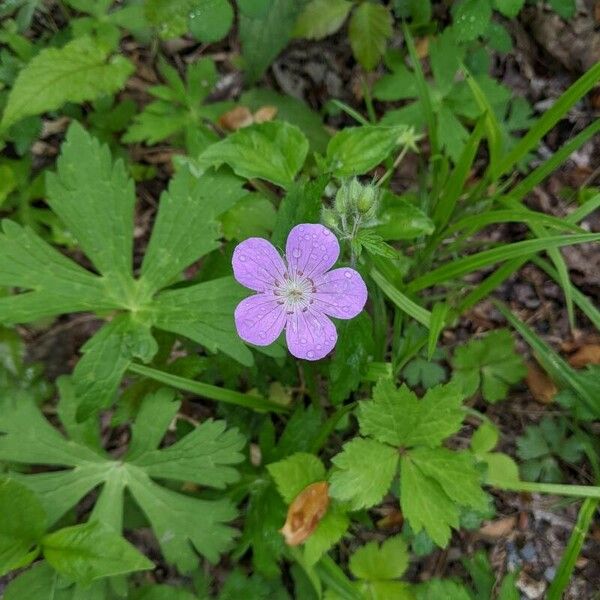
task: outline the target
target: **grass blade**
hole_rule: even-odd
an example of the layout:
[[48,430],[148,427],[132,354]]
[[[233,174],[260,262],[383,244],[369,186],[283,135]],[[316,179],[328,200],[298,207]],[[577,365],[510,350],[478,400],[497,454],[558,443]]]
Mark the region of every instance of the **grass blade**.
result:
[[431,313],[411,300],[386,279],[378,270],[374,269],[370,273],[372,278],[388,298],[400,309],[428,328],[430,327]]
[[532,349],[538,361],[554,381],[572,389],[591,412],[596,415],[600,416],[600,398],[596,398],[590,389],[583,384],[577,372],[538,336],[531,328],[521,321],[501,302],[495,301],[497,308]]
[[492,180],[498,179],[509,171],[531,150],[538,145],[541,140],[567,113],[572,106],[589,91],[593,88],[600,79],[600,63],[599,61],[565,91],[549,110],[545,112],[526,134],[500,161],[492,171]]
[[571,535],[555,576],[548,591],[548,600],[561,600],[564,592],[570,580],[578,557],[580,553],[588,531],[600,500],[588,498],[583,503],[579,511],[576,523]]
[[443,330],[445,325],[449,310],[448,304],[443,303],[436,303],[433,307],[431,314],[427,348],[428,360],[431,360],[436,348],[439,337]]
[[415,279],[407,286],[407,290],[415,292],[469,273],[492,264],[532,254],[552,248],[583,243],[600,241],[600,234],[577,234],[566,236],[556,236],[539,239],[527,240],[484,251],[455,261],[433,270]]
[[261,396],[252,394],[246,394],[178,376],[150,367],[134,363],[129,366],[128,371],[135,373],[177,389],[195,394],[213,400],[232,404],[259,411],[288,412],[288,408],[271,402]]

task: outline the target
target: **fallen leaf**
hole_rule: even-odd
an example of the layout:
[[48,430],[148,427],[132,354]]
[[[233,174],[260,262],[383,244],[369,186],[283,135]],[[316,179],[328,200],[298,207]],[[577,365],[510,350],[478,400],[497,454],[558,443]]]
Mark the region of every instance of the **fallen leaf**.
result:
[[277,114],[278,108],[274,106],[267,105],[260,108],[254,113],[253,118],[255,123],[262,123],[273,120]]
[[242,106],[238,106],[218,117],[218,122],[223,128],[232,131],[251,125],[254,121],[251,111],[246,107]]
[[582,368],[588,365],[600,365],[600,344],[587,344],[582,346],[573,354],[569,357],[568,361],[570,365],[577,369]]
[[485,524],[479,529],[479,534],[482,536],[491,540],[495,540],[509,535],[515,528],[517,520],[515,516],[510,516],[491,521]]
[[286,543],[290,546],[295,546],[304,542],[314,531],[320,521],[326,513],[329,503],[328,490],[329,486],[327,482],[321,481],[309,485],[296,497],[289,507],[285,524],[280,531],[284,537]]
[[558,389],[550,377],[533,362],[529,362],[527,365],[526,383],[531,393],[536,401],[546,404],[551,403],[558,392]]
[[397,528],[402,526],[404,521],[403,515],[401,511],[397,509],[392,509],[388,514],[384,516],[375,523],[379,529],[392,529]]

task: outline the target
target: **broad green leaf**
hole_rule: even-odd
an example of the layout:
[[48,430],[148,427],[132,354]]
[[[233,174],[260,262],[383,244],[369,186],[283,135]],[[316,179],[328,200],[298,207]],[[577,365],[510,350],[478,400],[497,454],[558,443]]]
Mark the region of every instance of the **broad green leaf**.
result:
[[60,591],[52,598],[49,593],[56,584],[58,576],[56,572],[45,562],[42,561],[35,564],[10,582],[4,590],[3,600],[67,600]]
[[42,506],[34,494],[25,486],[10,478],[0,478],[0,577],[12,570],[25,566],[35,559],[38,552],[37,547],[45,531],[46,525],[46,515]]
[[136,115],[122,138],[123,143],[137,143],[142,142],[148,145],[153,145],[174,135],[184,129],[186,125],[191,126],[189,116],[180,107],[173,104],[162,101],[156,101],[150,103],[144,107],[143,111]]
[[384,76],[376,82],[373,88],[373,94],[375,98],[384,101],[391,101],[418,97],[418,89],[415,75],[402,63],[393,65],[393,72]]
[[48,562],[53,568],[68,579],[84,583],[88,583],[96,579],[143,570],[148,570],[154,567],[153,563],[122,537],[98,522],[89,522],[84,524],[65,528],[46,535],[42,541],[44,556]]
[[311,0],[297,20],[293,32],[293,36],[298,38],[315,39],[321,39],[336,32],[343,24],[353,5],[349,0]]
[[301,491],[311,484],[325,479],[326,474],[325,469],[321,461],[314,455],[302,452],[298,452],[282,460],[267,466],[269,472],[273,478],[279,492],[286,503],[291,504]]
[[249,179],[256,178],[264,179],[285,188],[289,187],[303,165],[308,151],[308,142],[305,136],[297,127],[284,122],[273,121],[244,128],[213,145],[200,155],[198,162],[201,166],[219,166],[226,162],[238,175]]
[[250,237],[259,237],[268,238],[276,222],[277,214],[272,202],[264,196],[258,193],[248,193],[226,212],[222,214],[220,218],[225,239],[242,241]]
[[429,47],[429,56],[434,79],[438,92],[443,96],[449,91],[453,84],[455,76],[459,69],[464,56],[465,47],[457,42],[454,28],[448,26],[440,35],[431,40]]
[[[336,468],[330,476],[330,496],[344,502],[348,502],[353,510],[370,507],[378,503],[387,492],[396,473],[399,455],[394,448],[370,439],[357,438],[344,445],[342,452],[336,455],[332,461]],[[376,470],[372,467],[377,464]]]
[[494,8],[507,18],[515,18],[522,8],[526,0],[493,0]]
[[416,395],[404,385],[398,390],[391,380],[382,378],[374,388],[372,400],[360,402],[358,413],[358,418],[362,434],[374,437],[381,442],[400,447],[409,447],[423,445],[433,448],[440,445],[448,437],[460,429],[464,416],[462,408],[463,395],[457,385],[450,384],[437,386],[428,390],[423,398],[419,400]]
[[348,33],[354,55],[360,64],[367,70],[371,70],[376,67],[385,51],[388,40],[392,35],[392,17],[387,7],[370,1],[361,3],[353,12],[350,19]]
[[46,48],[40,51],[20,72],[10,92],[0,125],[0,128],[5,129],[25,117],[57,109],[67,102],[81,103],[105,94],[112,94],[121,88],[133,70],[133,65],[123,56],[117,55],[110,57],[108,52],[90,37],[80,37],[68,43],[62,48]]
[[202,0],[197,6],[189,15],[189,29],[193,36],[198,40],[205,43],[209,43],[219,41],[225,37],[233,24],[234,12],[229,0]]
[[456,502],[449,498],[437,481],[426,476],[408,454],[401,457],[401,505],[403,514],[410,524],[415,534],[424,529],[434,542],[440,547],[444,547],[448,544],[451,533],[451,528],[459,528],[459,511]]
[[434,230],[434,224],[428,216],[411,202],[405,198],[386,191],[381,200],[380,213],[374,222],[373,231],[385,240],[402,240],[413,239],[425,235],[430,235]]
[[352,392],[356,390],[362,381],[367,370],[369,361],[374,353],[373,328],[371,319],[367,312],[363,312],[354,319],[341,323],[338,332],[338,342],[336,352],[330,364],[330,400],[334,405],[339,404],[349,397]]
[[283,248],[289,231],[297,224],[304,223],[319,222],[323,202],[322,197],[329,179],[325,176],[312,181],[301,179],[292,185],[281,202],[277,214],[277,218],[271,240],[275,246]]
[[480,340],[474,340],[456,349],[453,360],[454,373],[453,378],[462,388],[465,395],[472,396],[480,387],[484,400],[493,403],[505,399],[511,386],[522,380],[526,373],[526,369],[522,358],[514,350],[514,342],[509,331],[504,329],[491,332],[484,338]]
[[286,45],[291,37],[296,20],[306,5],[307,0],[245,0],[240,8],[239,27],[239,35],[242,46],[242,53],[246,73],[250,82],[256,82],[263,74],[271,62]]
[[454,29],[460,41],[471,41],[482,35],[486,31],[492,15],[491,0],[461,0],[452,5],[452,13],[454,25]]
[[462,506],[467,506],[479,510],[485,510],[487,503],[487,498],[481,487],[480,475],[475,465],[471,453],[455,451],[444,448],[417,448],[409,452],[410,459],[420,470],[424,475],[436,481],[450,499]]
[[[237,479],[239,475],[230,467],[244,459],[239,451],[245,440],[236,430],[225,430],[223,422],[206,421],[174,444],[157,451],[154,447],[161,436],[158,421],[150,425],[148,412],[155,407],[158,397],[167,402],[168,398],[163,392],[147,397],[148,407],[142,406],[139,414],[140,422],[133,425],[132,455],[118,460],[96,452],[81,444],[64,438],[41,414],[28,397],[4,402],[0,414],[0,460],[13,464],[54,465],[64,468],[30,475],[14,474],[15,478],[36,493],[47,512],[49,524],[54,523],[91,490],[100,486],[101,490],[92,517],[102,521],[117,532],[122,526],[124,493],[127,489],[148,518],[167,561],[175,564],[183,571],[191,571],[197,564],[197,556],[190,544],[212,562],[230,545],[234,531],[224,523],[235,517],[235,508],[226,500],[211,500],[183,494],[155,483],[150,477],[158,477],[162,480],[193,482],[201,486],[220,487]],[[161,408],[159,414],[163,430],[170,424]]]
[[198,177],[194,177],[187,168],[180,168],[171,181],[168,190],[161,195],[158,213],[142,265],[141,274],[141,283],[146,293],[151,294],[171,283],[182,271],[201,257],[218,247],[219,227],[218,217],[243,197],[246,193],[242,187],[242,181],[233,175],[209,171]]
[[472,451],[476,454],[481,454],[489,452],[497,445],[499,438],[499,431],[497,427],[489,421],[484,421],[480,427],[475,431],[471,439],[471,444],[470,444]]
[[424,583],[418,585],[415,590],[416,596],[416,600],[441,600],[442,598],[456,600],[472,600],[472,596],[465,586],[450,579],[445,580],[439,579],[432,579]]
[[132,590],[131,600],[198,600],[198,596],[185,588],[172,586],[154,584],[151,584]]
[[395,536],[387,539],[380,545],[376,542],[370,542],[358,548],[350,558],[349,567],[353,575],[360,579],[373,581],[394,579],[402,577],[408,567],[409,561],[409,555],[406,543],[401,536]]
[[405,126],[388,127],[373,125],[358,127],[348,127],[335,134],[328,144],[326,157],[329,168],[336,177],[345,177],[367,173],[386,159],[392,156],[393,151],[402,143],[401,135],[407,131]]
[[281,94],[269,89],[255,88],[245,92],[240,98],[240,104],[249,107],[252,111],[256,111],[265,106],[274,106],[277,110],[277,119],[288,122],[302,130],[309,141],[312,149],[320,153],[324,153],[330,136],[324,127],[320,114],[312,109],[304,102],[291,96]]
[[304,544],[304,559],[308,565],[313,565],[317,563],[325,553],[333,547],[343,536],[349,527],[350,521],[346,513],[338,504],[332,503],[329,507],[325,515]]
[[[141,467],[150,477],[202,484],[210,483],[211,487],[222,489],[239,479],[238,471],[232,466],[243,461],[244,457],[240,452],[246,441],[235,429],[226,430],[226,421],[214,421],[210,419],[200,424],[190,433],[174,444],[166,448],[151,450],[129,460],[131,464]],[[142,433],[138,428],[138,436]]]
[[109,149],[87,134],[81,125],[75,122],[69,129],[57,163],[57,174],[48,173],[47,180],[48,200],[52,208],[65,223],[100,273],[108,277],[132,278],[132,246],[135,193],[133,181],[129,177],[123,162],[119,160],[113,163]]

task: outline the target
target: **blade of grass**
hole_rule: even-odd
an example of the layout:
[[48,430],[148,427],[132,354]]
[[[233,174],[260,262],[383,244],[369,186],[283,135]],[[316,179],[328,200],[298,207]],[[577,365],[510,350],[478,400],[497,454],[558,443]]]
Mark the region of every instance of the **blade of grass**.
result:
[[585,498],[600,499],[600,486],[591,486],[530,482],[516,480],[510,481],[502,482],[502,489],[512,491],[536,493],[541,493],[553,495]]
[[261,396],[252,394],[246,394],[178,376],[150,367],[135,363],[129,365],[129,371],[183,391],[189,392],[213,400],[240,406],[258,411],[285,412],[290,411],[287,407],[275,404]]
[[532,349],[538,361],[554,381],[571,388],[592,413],[600,416],[600,398],[596,398],[593,394],[582,382],[577,372],[538,336],[531,328],[521,321],[502,303],[494,300],[495,305],[511,325],[516,330]]
[[466,75],[466,80],[477,103],[484,114],[483,117],[488,145],[490,160],[488,170],[492,172],[499,159],[502,149],[502,135],[500,126],[495,114],[494,110],[485,94],[475,79],[467,69],[463,65],[463,69]]
[[436,348],[439,337],[442,332],[445,325],[449,309],[448,305],[444,303],[435,303],[431,312],[427,351],[428,355],[428,360],[431,360]]
[[493,181],[498,179],[510,170],[531,150],[538,145],[541,140],[567,113],[572,106],[589,91],[593,88],[600,79],[600,62],[598,62],[574,83],[561,95],[550,109],[546,111],[524,136],[499,162],[491,172]]
[[[575,303],[580,309],[589,319],[600,332],[600,311],[588,297],[575,287],[573,285],[573,299]],[[558,281],[558,274],[548,262],[538,257],[533,257],[532,262],[537,266],[546,272],[549,276]]]
[[527,240],[484,251],[455,261],[433,270],[415,279],[407,285],[407,290],[414,292],[469,273],[492,264],[547,250],[551,248],[582,243],[600,241],[600,234],[577,234],[566,236],[556,236],[539,239]]
[[477,124],[474,130],[467,141],[459,159],[446,182],[442,193],[435,207],[433,218],[438,230],[442,230],[451,218],[457,203],[468,177],[481,141],[485,125],[484,119],[480,119]]
[[564,592],[570,580],[586,536],[599,503],[598,499],[587,498],[583,503],[579,511],[577,520],[558,568],[548,591],[548,600],[561,600]]
[[600,119],[598,119],[591,124],[573,138],[566,143],[549,158],[535,169],[512,189],[508,194],[516,200],[520,201],[553,172],[568,159],[570,155],[583,145],[586,141],[600,131]]
[[382,275],[377,269],[373,269],[370,274],[374,281],[391,301],[400,309],[428,328],[430,327],[431,313],[427,310],[414,302],[401,292]]
[[347,114],[363,126],[372,124],[357,111],[345,103],[337,99],[333,99],[329,102]]
[[333,560],[329,555],[325,554],[323,558],[314,566],[321,579],[326,585],[330,589],[340,598],[347,600],[364,600],[364,595],[358,591],[343,571]]
[[494,210],[480,214],[467,216],[452,224],[445,232],[449,236],[463,229],[471,228],[474,233],[486,226],[499,223],[514,222],[522,222],[528,224],[541,225],[558,229],[571,231],[575,233],[586,233],[581,227],[562,219],[520,207],[513,209],[504,209]]
[[570,223],[578,223],[590,214],[596,210],[600,207],[600,194],[599,194],[592,197],[566,217],[565,220]]

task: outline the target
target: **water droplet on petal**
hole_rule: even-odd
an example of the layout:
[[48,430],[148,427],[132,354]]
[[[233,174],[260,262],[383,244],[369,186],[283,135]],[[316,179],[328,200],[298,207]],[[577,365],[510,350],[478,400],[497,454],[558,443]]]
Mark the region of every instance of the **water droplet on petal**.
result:
[[317,350],[321,350],[322,349],[322,345],[318,344],[317,343],[316,348]]
[[342,311],[345,313],[351,312],[350,311],[350,307],[347,305],[346,305],[342,307]]
[[330,334],[328,337],[329,341],[333,341],[332,342],[336,340],[336,336],[334,334]]
[[310,239],[310,235],[309,234],[305,234],[304,237],[304,239],[308,241]]
[[302,252],[299,248],[295,248],[292,252],[292,256],[295,258],[300,258],[302,254]]
[[326,251],[326,246],[323,244],[322,243],[320,247],[321,251]]
[[353,278],[352,277],[352,273],[350,271],[346,271],[344,274],[347,279]]
[[307,342],[307,338],[302,337],[301,339],[300,337],[300,343],[302,344],[306,344]]
[[318,234],[314,233],[312,235],[313,240],[316,240],[317,239],[317,235]]
[[265,339],[266,337],[266,333],[261,331],[260,333],[259,331],[259,336],[261,339]]
[[246,255],[241,255],[240,254],[239,259],[241,262],[245,262],[247,259]]
[[298,228],[298,229],[301,233],[304,229],[304,225],[299,225]]
[[244,325],[249,328],[254,326],[254,320],[250,319],[245,319],[244,321]]
[[314,358],[315,354],[314,351],[310,350],[307,353],[308,358]]

